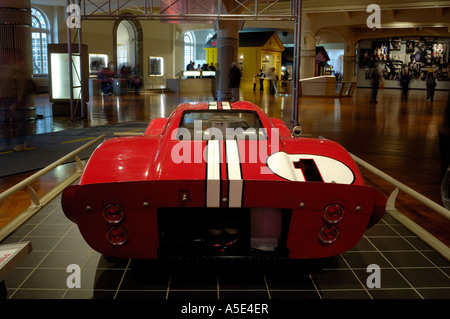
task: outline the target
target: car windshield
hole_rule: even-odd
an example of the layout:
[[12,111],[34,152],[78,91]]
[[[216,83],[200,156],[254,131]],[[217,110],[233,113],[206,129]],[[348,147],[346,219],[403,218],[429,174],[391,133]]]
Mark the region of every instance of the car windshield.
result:
[[206,140],[219,139],[236,139],[240,140],[249,139],[259,140],[267,138],[265,130],[257,113],[253,111],[235,110],[230,110],[226,111],[222,110],[192,110],[184,112],[178,129],[177,138],[181,140],[194,140],[201,139]]

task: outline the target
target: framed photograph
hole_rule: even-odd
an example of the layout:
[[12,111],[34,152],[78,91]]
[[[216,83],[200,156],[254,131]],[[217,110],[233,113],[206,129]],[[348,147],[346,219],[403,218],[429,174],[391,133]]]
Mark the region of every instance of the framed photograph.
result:
[[149,75],[152,76],[162,76],[164,73],[164,59],[161,57],[149,57]]
[[416,47],[415,41],[406,41],[406,47],[405,52],[408,53],[414,53],[415,51],[415,45]]
[[96,74],[99,72],[108,65],[108,56],[105,54],[89,54],[89,73],[92,74]]
[[400,51],[401,49],[401,38],[391,38],[390,41],[390,50],[393,51]]
[[376,61],[387,61],[389,57],[390,47],[390,42],[380,41],[373,41],[372,43],[373,53]]
[[390,56],[390,60],[393,61],[401,61],[403,63],[407,62],[406,61],[406,55],[404,54],[392,53],[391,51]]
[[420,80],[421,78],[421,80],[425,80],[428,72],[428,68],[427,70],[421,70]]
[[360,49],[359,60],[359,64],[360,68],[369,67],[371,67],[374,62],[373,50],[371,49]]

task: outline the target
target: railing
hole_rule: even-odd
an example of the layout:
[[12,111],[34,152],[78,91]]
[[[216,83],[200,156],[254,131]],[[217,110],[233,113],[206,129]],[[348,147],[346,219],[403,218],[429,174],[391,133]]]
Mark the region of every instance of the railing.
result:
[[431,247],[441,254],[445,258],[450,261],[450,248],[420,226],[409,219],[395,208],[395,201],[400,189],[401,190],[413,198],[439,214],[445,218],[450,220],[450,211],[402,183],[364,161],[351,153],[352,157],[356,164],[357,164],[383,179],[396,187],[389,197],[386,206],[386,210],[391,216],[402,224],[415,234]]
[[[105,140],[105,134],[103,134],[88,143],[75,150],[51,164],[27,178],[0,194],[0,203],[9,197],[26,188],[31,199],[31,203],[30,207],[0,230],[0,241],[9,235],[13,231],[30,217],[38,210],[52,199],[55,194],[59,193],[62,189],[71,184],[80,176],[82,171],[83,171],[84,165],[78,156],[78,154],[95,144],[101,140]],[[72,159],[75,159],[77,168],[76,172],[71,176],[69,177],[49,193],[40,198],[32,187],[31,184],[38,180],[40,178],[59,166]]]
[[351,97],[353,94],[355,90],[356,86],[356,82],[346,81],[340,81],[336,82],[336,96],[343,97]]

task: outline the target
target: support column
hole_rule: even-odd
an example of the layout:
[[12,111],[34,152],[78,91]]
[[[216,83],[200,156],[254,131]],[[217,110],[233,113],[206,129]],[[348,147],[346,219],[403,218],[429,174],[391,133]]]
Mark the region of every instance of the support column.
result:
[[349,31],[350,35],[346,38],[345,45],[343,61],[343,81],[356,81],[355,67],[356,61],[356,46],[351,33]]
[[[0,66],[3,76],[7,76],[18,72],[22,73],[24,78],[32,78],[32,59],[31,36],[31,9],[30,0],[0,0]],[[36,110],[35,105],[34,94],[30,94],[22,99],[21,105],[17,105],[22,111],[23,116],[27,119],[34,119],[36,115]],[[17,97],[17,92],[13,92],[12,95]],[[13,77],[10,81],[15,81]]]
[[241,22],[239,21],[220,21],[217,30],[217,72],[216,76],[217,80],[217,100],[219,101],[232,99],[231,89],[229,87],[229,80],[228,75],[232,62],[237,62],[238,58],[239,40],[239,33]]
[[354,55],[344,55],[343,60],[343,81],[354,81],[356,77],[355,72],[355,66],[356,56]]
[[301,55],[300,72],[300,79],[314,77],[315,69],[316,45],[316,40],[314,34],[311,30],[311,26],[313,17],[306,14],[302,14],[301,29],[302,27],[301,40],[301,50],[300,57]]

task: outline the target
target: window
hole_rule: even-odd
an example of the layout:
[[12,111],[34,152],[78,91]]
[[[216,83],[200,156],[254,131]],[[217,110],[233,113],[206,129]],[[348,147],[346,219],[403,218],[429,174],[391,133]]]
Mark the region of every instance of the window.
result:
[[137,34],[135,25],[130,21],[123,20],[125,21],[121,21],[117,28],[117,46],[116,50],[117,54],[117,67],[120,68],[125,65],[130,66],[136,66],[137,38]]
[[49,37],[49,25],[47,17],[40,11],[34,8],[31,9],[32,21],[32,32],[31,36],[32,40],[33,74],[48,74],[48,55],[47,46],[50,40]]
[[194,36],[192,32],[186,32],[184,36],[184,65],[187,66],[190,62],[194,61],[194,49],[195,45]]
[[178,140],[195,139],[199,136],[206,140],[213,139],[233,139],[244,140],[249,139],[254,140],[258,139],[263,140],[267,138],[260,119],[256,112],[252,111],[242,111],[238,110],[224,111],[194,111],[184,111],[177,134]]

